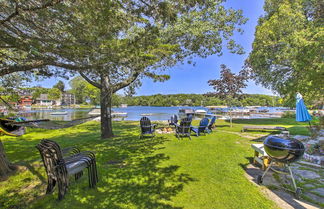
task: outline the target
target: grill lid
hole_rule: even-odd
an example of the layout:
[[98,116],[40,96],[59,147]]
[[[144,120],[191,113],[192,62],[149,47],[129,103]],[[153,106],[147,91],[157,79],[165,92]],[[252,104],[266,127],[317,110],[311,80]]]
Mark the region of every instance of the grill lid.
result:
[[268,136],[264,142],[264,147],[266,152],[271,158],[281,162],[288,163],[290,163],[298,160],[304,153],[305,149],[303,143],[295,139],[289,138],[283,138],[276,136]]
[[264,142],[264,145],[276,149],[285,150],[298,151],[302,151],[305,149],[303,143],[295,139],[291,138],[284,138],[276,136],[268,136]]

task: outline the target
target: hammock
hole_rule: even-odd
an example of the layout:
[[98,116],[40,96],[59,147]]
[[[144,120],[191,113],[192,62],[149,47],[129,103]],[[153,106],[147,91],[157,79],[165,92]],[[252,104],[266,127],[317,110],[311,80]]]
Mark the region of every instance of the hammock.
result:
[[12,122],[16,122],[15,120],[0,118],[0,133],[2,133],[6,135],[13,136],[20,136],[24,134],[25,132],[25,128],[23,127],[13,125],[9,124]]
[[[97,116],[92,116],[84,118],[77,119],[70,121],[52,121],[48,119],[32,120],[27,120],[24,118],[16,117],[18,118],[0,118],[0,133],[3,133],[10,136],[20,136],[24,134],[25,132],[25,127],[39,128],[43,129],[47,129],[51,130],[68,128],[74,126],[87,122],[94,119],[95,118],[99,117],[101,115],[95,115]],[[0,96],[0,100],[6,105],[10,108],[8,109],[17,110],[14,108]]]
[[29,127],[45,129],[51,130],[68,128],[74,126],[87,122],[94,119],[98,117],[98,115],[94,116],[92,116],[84,118],[77,119],[70,121],[64,122],[66,121],[52,121],[47,119],[41,120],[35,120],[18,122],[14,121],[7,122],[7,125],[22,127]]

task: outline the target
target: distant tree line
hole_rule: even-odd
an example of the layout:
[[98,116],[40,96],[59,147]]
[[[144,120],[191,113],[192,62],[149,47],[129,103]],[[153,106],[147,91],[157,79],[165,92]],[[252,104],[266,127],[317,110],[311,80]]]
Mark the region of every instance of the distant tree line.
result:
[[[123,103],[127,104],[130,106],[187,106],[185,105],[192,106],[209,106],[226,105],[226,101],[217,97],[211,97],[206,95],[198,94],[172,94],[168,95],[156,94],[157,95],[143,96],[139,96],[127,97],[119,95],[115,95],[113,102],[114,106],[118,106]],[[265,95],[255,94],[245,94],[242,98],[233,100],[232,103],[235,106],[282,106],[280,98],[276,96]]]

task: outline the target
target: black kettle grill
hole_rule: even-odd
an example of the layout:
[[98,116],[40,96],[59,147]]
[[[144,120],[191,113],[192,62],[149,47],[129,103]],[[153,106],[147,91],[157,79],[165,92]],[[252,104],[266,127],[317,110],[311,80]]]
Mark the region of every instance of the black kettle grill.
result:
[[292,180],[295,190],[296,198],[299,199],[301,194],[301,189],[297,188],[294,177],[289,164],[298,160],[303,156],[305,149],[303,143],[295,139],[290,138],[286,137],[273,136],[271,135],[266,138],[264,142],[264,147],[265,151],[269,156],[271,158],[271,162],[269,166],[263,174],[262,177],[260,174],[257,178],[257,182],[258,184],[262,184],[264,176],[269,170],[272,166],[274,162],[279,162],[284,163],[285,166],[288,167],[289,172],[292,178]]

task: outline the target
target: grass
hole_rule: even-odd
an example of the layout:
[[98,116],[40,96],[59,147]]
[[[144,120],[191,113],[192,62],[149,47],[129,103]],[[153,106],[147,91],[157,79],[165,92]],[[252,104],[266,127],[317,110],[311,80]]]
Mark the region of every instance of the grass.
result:
[[[149,138],[139,139],[139,133],[138,122],[114,122],[115,138],[101,141],[99,123],[95,122],[90,122],[67,129],[49,131],[45,130],[30,129],[27,134],[17,138],[2,136],[1,140],[3,141],[8,157],[13,163],[20,165],[19,170],[5,181],[0,182],[0,208],[141,208],[168,208],[172,209],[185,208],[191,209],[203,208],[277,208],[274,202],[270,201],[260,192],[260,188],[249,182],[244,176],[244,168],[248,163],[253,154],[249,145],[255,141],[241,136],[240,130],[244,124],[277,125],[288,127],[292,134],[308,134],[304,124],[295,122],[291,119],[261,119],[256,120],[234,120],[234,127],[230,128],[226,121],[216,121],[217,128],[213,133],[206,136],[194,137],[190,140],[186,138],[179,140],[171,134],[158,135],[153,139]],[[57,193],[45,195],[46,181],[46,175],[38,152],[34,146],[43,138],[55,140],[63,147],[76,145],[82,150],[93,150],[96,154],[99,177],[100,181],[95,189],[89,189],[86,175],[76,182],[72,178],[69,190],[63,201],[57,201]],[[270,132],[249,132],[244,135],[256,136],[270,134]]]

